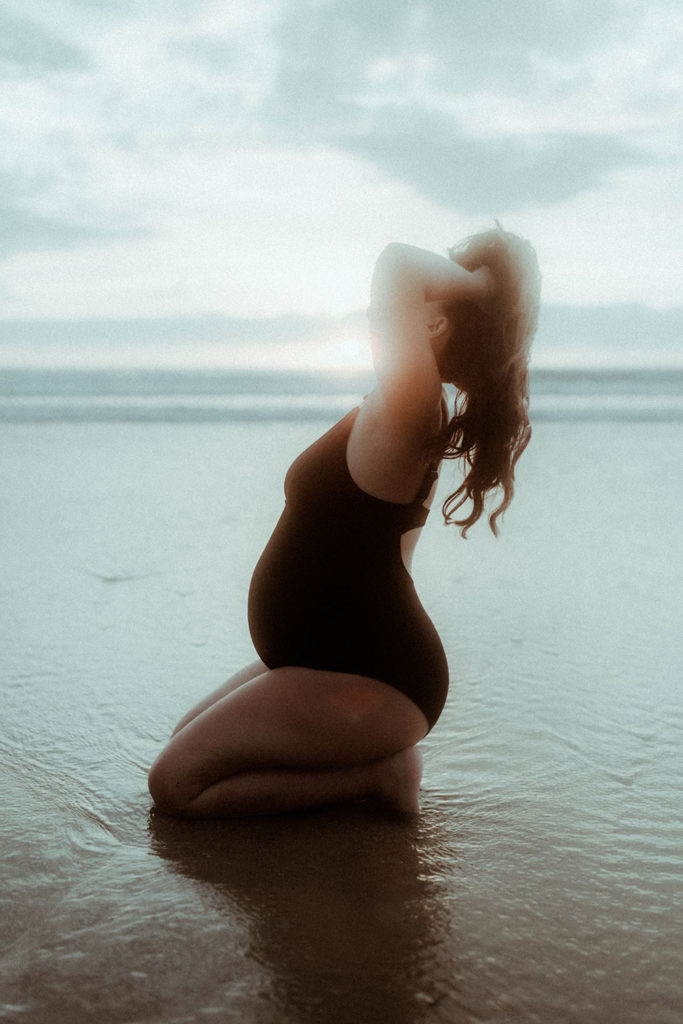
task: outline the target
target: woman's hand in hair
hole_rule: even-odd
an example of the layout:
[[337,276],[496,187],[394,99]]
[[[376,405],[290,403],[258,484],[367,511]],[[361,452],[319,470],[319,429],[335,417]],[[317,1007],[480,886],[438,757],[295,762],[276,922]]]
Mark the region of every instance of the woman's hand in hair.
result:
[[494,275],[490,267],[486,265],[482,265],[476,270],[472,272],[472,281],[477,283],[471,298],[474,304],[485,313],[492,313],[496,295],[497,287]]

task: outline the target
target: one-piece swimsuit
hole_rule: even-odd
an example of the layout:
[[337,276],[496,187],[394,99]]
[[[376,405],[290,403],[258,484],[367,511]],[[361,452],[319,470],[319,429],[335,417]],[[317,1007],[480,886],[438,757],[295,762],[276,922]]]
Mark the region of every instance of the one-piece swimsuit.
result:
[[424,524],[429,510],[423,506],[436,474],[430,470],[417,497],[409,504],[386,501],[366,493],[352,480],[347,461],[347,444],[359,409],[355,408],[300,455],[291,466],[285,480],[285,508],[252,576],[248,606],[249,629],[257,652],[267,667],[298,666],[367,676],[385,682],[408,696],[423,711],[431,729],[442,710],[448,689],[449,672],[443,647],[434,625],[423,608],[401,555],[401,535]]

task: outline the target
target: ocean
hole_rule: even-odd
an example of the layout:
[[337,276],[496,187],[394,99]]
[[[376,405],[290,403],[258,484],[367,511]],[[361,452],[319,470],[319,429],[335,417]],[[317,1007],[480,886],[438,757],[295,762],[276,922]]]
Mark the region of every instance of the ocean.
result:
[[[402,821],[360,806],[258,820],[184,823],[151,813],[145,772],[185,709],[253,657],[244,607],[251,572],[282,506],[282,481],[290,460],[368,390],[365,377],[301,374],[17,369],[0,373],[1,620],[0,845],[3,867],[0,925],[0,1019],[19,1024],[191,1024],[213,1019],[258,1024],[586,1024],[678,1024],[683,998],[680,958],[683,929],[683,643],[680,619],[682,537],[675,524],[683,502],[681,372],[538,371],[532,382],[533,440],[519,464],[516,495],[496,541],[482,522],[464,539],[440,523],[437,501],[414,558],[415,584],[445,643],[452,686],[444,714],[426,741],[421,815]],[[455,479],[449,464],[438,487],[443,498]]]
[[[359,370],[286,372],[274,370],[162,368],[97,368],[63,367],[13,367],[0,370],[0,421],[79,420],[118,421],[215,421],[265,419],[297,420],[322,418],[346,410],[374,386],[371,374]],[[605,369],[572,367],[558,368],[541,367],[531,372],[531,414],[534,419],[624,419],[671,420],[683,418],[683,367]]]

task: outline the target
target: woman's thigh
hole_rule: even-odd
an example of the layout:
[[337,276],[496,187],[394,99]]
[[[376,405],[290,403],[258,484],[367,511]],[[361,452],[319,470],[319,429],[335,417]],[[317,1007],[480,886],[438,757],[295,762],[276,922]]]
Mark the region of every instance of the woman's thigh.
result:
[[258,658],[234,674],[223,684],[190,709],[178,723],[174,730],[173,735],[177,733],[196,717],[218,701],[251,680],[267,671],[267,666]]
[[389,685],[367,677],[293,667],[287,667],[265,672],[216,701],[173,737],[149,773],[151,782],[193,795],[222,778],[244,771],[275,769],[329,769],[361,764],[382,759],[416,744],[428,732],[428,724],[422,712],[409,698]]

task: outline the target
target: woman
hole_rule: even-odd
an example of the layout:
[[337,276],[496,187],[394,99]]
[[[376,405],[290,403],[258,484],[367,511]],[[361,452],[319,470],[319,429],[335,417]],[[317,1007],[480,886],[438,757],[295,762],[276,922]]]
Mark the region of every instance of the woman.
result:
[[[446,258],[402,244],[390,244],[378,258],[373,275],[369,313],[377,386],[363,402],[300,456],[287,473],[285,510],[253,576],[249,597],[249,624],[260,660],[242,670],[183,718],[151,770],[148,783],[158,811],[187,817],[236,816],[282,812],[370,798],[405,813],[417,812],[421,762],[416,746],[436,722],[447,696],[448,668],[438,635],[418,600],[409,574],[412,552],[431,505],[441,458],[461,458],[466,471],[463,483],[444,503],[443,516],[466,531],[482,514],[487,493],[502,488],[502,501],[489,519],[492,530],[512,498],[514,465],[529,440],[527,357],[537,315],[540,277],[532,247],[499,227],[466,240]],[[443,382],[458,388],[454,418],[449,420]],[[470,513],[457,521],[454,513],[470,500]]]

